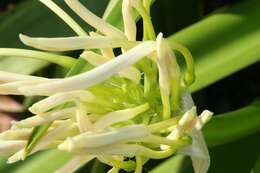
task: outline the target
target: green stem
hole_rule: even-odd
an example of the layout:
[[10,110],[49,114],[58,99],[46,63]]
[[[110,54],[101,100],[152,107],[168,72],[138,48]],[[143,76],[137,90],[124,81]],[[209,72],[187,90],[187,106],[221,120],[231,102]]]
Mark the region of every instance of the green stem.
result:
[[185,47],[179,43],[176,42],[172,40],[171,39],[170,44],[172,48],[172,49],[176,50],[182,54],[185,60],[187,68],[186,67],[186,72],[184,77],[184,81],[186,85],[186,86],[190,86],[195,80],[195,74],[193,58],[191,52]]

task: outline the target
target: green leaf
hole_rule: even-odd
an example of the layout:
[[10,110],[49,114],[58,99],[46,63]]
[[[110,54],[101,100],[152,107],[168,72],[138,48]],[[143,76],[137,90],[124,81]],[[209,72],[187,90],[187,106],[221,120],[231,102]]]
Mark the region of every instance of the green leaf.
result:
[[256,0],[249,0],[235,6],[217,12],[211,15],[197,23],[171,36],[169,39],[174,40],[183,44],[189,48],[195,59],[195,69],[197,78],[195,83],[191,87],[192,91],[196,91],[205,87],[227,76],[260,60],[260,44],[259,40],[260,34],[260,24],[259,20],[260,16],[259,9],[260,11],[260,1]]
[[52,173],[54,172],[63,165],[70,159],[73,157],[68,153],[57,150],[47,150],[49,151],[41,152],[35,154],[31,157],[22,162],[19,162],[15,164],[9,166],[2,170],[0,168],[0,172],[11,173]]
[[253,173],[260,173],[260,155],[258,159],[259,160],[257,160],[255,165],[252,171],[250,172]]
[[122,0],[110,0],[105,11],[103,15],[103,19],[107,21],[109,23],[118,28],[122,29],[123,27],[123,21],[121,9],[122,4]]
[[204,134],[208,145],[211,146],[221,145],[227,143],[240,139],[256,132],[260,130],[260,104],[258,103],[259,104],[254,104],[240,109],[232,112],[230,112],[215,116],[212,119],[203,129]]
[[34,128],[30,137],[27,143],[27,145],[25,149],[25,154],[24,158],[25,157],[30,153],[37,143],[44,135],[47,131],[48,129],[51,125],[51,123],[47,123],[49,124],[42,125],[35,127]]

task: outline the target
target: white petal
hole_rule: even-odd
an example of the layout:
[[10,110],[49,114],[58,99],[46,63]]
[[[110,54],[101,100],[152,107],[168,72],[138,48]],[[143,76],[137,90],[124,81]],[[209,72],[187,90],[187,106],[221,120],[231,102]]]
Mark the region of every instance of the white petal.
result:
[[49,38],[37,37],[31,37],[21,34],[19,36],[21,41],[26,45],[32,47],[43,50],[50,51],[67,51],[85,49],[93,49],[106,48],[127,47],[136,45],[136,42],[130,42],[126,40],[120,38],[99,36],[93,37],[86,36],[72,37]]
[[[192,125],[193,120],[196,118],[196,107],[193,107],[183,115],[179,121],[177,125],[174,129],[167,137],[167,139],[176,140],[180,138],[183,134],[183,133],[187,133],[186,132],[185,130],[189,127],[186,127]],[[169,148],[170,147],[166,145],[162,145],[160,146],[162,150],[165,150]]]
[[7,162],[8,164],[12,164],[18,161],[23,160],[24,160],[25,153],[25,149],[24,148],[20,150],[8,158]]
[[129,0],[123,0],[122,5],[122,12],[124,25],[125,35],[127,36],[128,40],[133,41],[137,40],[136,39],[136,32],[137,32],[135,20],[133,17],[133,10]]
[[20,128],[29,128],[37,126],[51,122],[58,119],[63,119],[71,117],[75,114],[76,109],[74,108],[68,108],[64,109],[56,111],[48,112],[44,114],[40,115],[33,116],[23,120],[15,122],[13,122],[13,125],[15,125]]
[[95,158],[92,156],[76,156],[74,157],[67,163],[59,169],[56,171],[54,172],[57,173],[72,173],[74,172],[87,163],[93,159]]
[[16,152],[24,147],[25,147],[26,143],[26,141],[22,140],[12,140],[8,141],[2,140],[0,142],[0,155],[3,156],[8,156]]
[[204,125],[212,118],[213,114],[213,113],[207,110],[204,110],[198,118],[197,116],[197,119],[195,123],[195,125],[194,125],[196,130],[201,130]]
[[63,104],[67,102],[75,101],[75,99],[79,99],[84,102],[90,102],[96,99],[95,98],[95,97],[91,92],[80,90],[76,91],[62,93],[58,93],[40,101],[31,106],[29,109],[32,113],[37,114],[41,114],[59,105]]
[[[186,155],[191,156],[193,166],[195,173],[207,173],[208,170],[210,165],[210,158],[205,140],[201,131],[194,129],[191,133],[192,140],[192,144],[186,147],[179,151],[181,153]],[[187,109],[191,109],[192,106],[194,106],[192,98],[190,92],[187,91],[183,96],[182,101],[184,103],[184,107],[183,108]]]
[[94,127],[94,129],[103,129],[113,124],[129,120],[133,118],[139,114],[149,109],[149,104],[145,104],[138,106],[138,107],[126,109],[124,110],[120,110],[109,113],[103,116],[95,122]]
[[92,130],[92,124],[88,117],[87,113],[84,107],[80,101],[78,99],[76,102],[77,107],[76,114],[76,120],[81,134],[82,133],[89,131],[91,128]]
[[[81,56],[82,58],[87,60],[89,63],[95,66],[98,66],[103,64],[109,61],[111,59],[109,58],[105,58],[105,57],[95,53],[91,51],[86,51],[81,54]],[[141,78],[141,76],[140,72],[137,68],[133,67],[129,67],[119,72],[118,74],[120,77],[124,77],[129,79],[133,81],[138,84]]]
[[82,58],[86,60],[91,64],[94,66],[98,66],[103,64],[109,61],[110,59],[111,58],[107,58],[96,53],[91,51],[85,51],[79,56]]
[[90,87],[98,83],[103,81],[129,66],[135,63],[151,53],[155,50],[155,43],[152,41],[141,43],[141,44],[131,49],[124,54],[121,55],[100,66],[99,66],[92,70],[84,73],[54,82],[47,84],[41,85],[37,85],[33,87],[28,87],[20,88],[21,92],[25,92],[25,94],[34,95],[47,95],[55,93],[60,92],[75,90],[86,88]]
[[25,75],[14,73],[2,71],[0,71],[0,83],[4,83],[13,82],[25,80],[30,80],[41,79],[45,79],[43,78],[34,76],[26,75]]
[[49,8],[64,21],[79,35],[84,36],[82,35],[86,35],[86,33],[71,17],[64,11],[51,0],[40,0],[40,2],[41,2]]
[[184,154],[189,156],[191,157],[193,166],[195,173],[207,173],[208,170],[210,165],[210,159],[206,143],[205,144],[205,140],[201,131],[193,131],[191,135],[192,137],[192,145],[186,147],[178,151],[180,154]]
[[34,153],[43,149],[46,149],[48,146],[49,145],[57,140],[62,140],[69,136],[73,136],[79,133],[78,129],[76,124],[72,124],[72,121],[68,121],[62,125],[47,132],[40,140],[32,151],[31,153]]
[[72,138],[68,138],[63,144],[59,145],[59,149],[63,150],[72,151],[76,149],[76,150],[82,148],[93,148],[100,147],[124,141],[132,140],[136,140],[144,138],[149,135],[150,135],[150,133],[147,127],[143,125],[130,125],[124,127],[118,128],[110,131],[96,132],[87,132],[79,135]]
[[[102,54],[105,58],[111,59],[111,58],[115,57],[113,50],[113,48],[101,48],[100,50]],[[90,32],[90,34],[89,32],[90,36],[102,36],[102,35],[96,32]]]
[[13,82],[2,84],[0,86],[0,94],[5,95],[24,95],[24,93],[20,92],[19,88],[28,86],[32,86],[40,83],[44,83],[52,81],[54,81],[55,80],[41,79],[34,79],[32,80],[26,80]]
[[77,0],[65,0],[65,1],[72,10],[84,20],[89,24],[95,28],[102,33],[106,35],[116,37],[125,38],[124,34],[119,30],[113,26],[106,22],[102,19],[92,13]]
[[31,128],[25,128],[21,129],[11,129],[1,133],[0,135],[0,139],[9,140],[26,140],[30,137],[32,130]]

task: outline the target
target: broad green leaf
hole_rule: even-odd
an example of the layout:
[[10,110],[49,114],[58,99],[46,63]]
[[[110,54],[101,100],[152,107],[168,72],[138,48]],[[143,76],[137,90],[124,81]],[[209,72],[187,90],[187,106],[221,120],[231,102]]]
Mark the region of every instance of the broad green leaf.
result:
[[260,1],[256,0],[249,0],[235,6],[217,12],[211,15],[197,23],[173,35],[168,39],[177,41],[183,44],[189,48],[195,59],[196,74],[197,78],[195,83],[192,86],[192,91],[196,91],[205,87],[227,76],[260,60],[260,44],[259,40],[260,36],[260,24],[259,20],[260,16],[259,9],[260,11]]
[[26,160],[26,161],[15,163],[17,164],[10,165],[10,167],[6,167],[5,169],[0,170],[0,172],[9,173],[54,173],[57,169],[63,165],[72,157],[69,153],[63,152],[56,150],[51,150],[47,151],[38,153],[27,159]]
[[258,131],[260,131],[260,104],[256,103],[241,109],[231,112],[230,112],[215,116],[212,119],[203,129],[204,134],[208,145],[211,146],[221,145],[227,143],[240,139],[254,133]]
[[260,173],[260,154],[258,159],[259,160],[257,160],[255,165],[253,169],[250,173]]
[[162,164],[156,167],[151,171],[149,172],[154,173],[165,173],[163,172],[172,173],[179,173],[182,169],[183,171],[183,162],[184,162],[186,157],[181,155],[176,155],[169,159],[164,161]]

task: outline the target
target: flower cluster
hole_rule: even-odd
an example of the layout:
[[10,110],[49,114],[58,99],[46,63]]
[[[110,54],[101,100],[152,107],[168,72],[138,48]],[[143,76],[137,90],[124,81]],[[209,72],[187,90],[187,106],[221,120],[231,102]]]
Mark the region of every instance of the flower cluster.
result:
[[[78,60],[68,56],[46,52],[18,49],[0,49],[0,56],[8,56],[17,55],[21,57],[41,59],[55,63],[65,68],[76,68],[79,61],[88,64],[88,70],[76,75],[63,78],[51,79],[40,77],[17,74],[6,72],[0,72],[0,95],[48,96],[46,98],[32,105],[29,109],[33,116],[23,120],[12,122],[12,128],[0,134],[0,154],[9,156],[8,163],[12,163],[22,159],[38,151],[54,148],[68,152],[73,155],[72,159],[55,173],[62,173],[73,172],[94,158],[111,166],[110,173],[114,173],[120,170],[142,172],[142,166],[150,159],[162,159],[177,153],[191,156],[196,173],[206,173],[209,166],[209,156],[201,131],[202,126],[211,118],[212,113],[206,110],[198,116],[188,89],[194,80],[194,71],[192,58],[189,51],[178,43],[171,43],[166,40],[161,33],[156,37],[150,17],[151,0],[122,0],[122,13],[124,28],[123,32],[92,13],[77,0],[65,0],[68,6],[79,16],[94,28],[96,32],[85,32],[73,19],[51,0],[40,0],[70,26],[78,36],[61,38],[35,38],[20,34],[20,39],[24,44],[41,50],[57,52],[80,50],[84,50]],[[136,41],[136,30],[135,14],[141,15],[143,23],[143,41]],[[183,71],[177,62],[173,49],[182,53],[186,63],[186,67]],[[39,129],[44,129],[42,135],[36,139],[35,135]],[[113,50],[120,47],[120,51]]]

